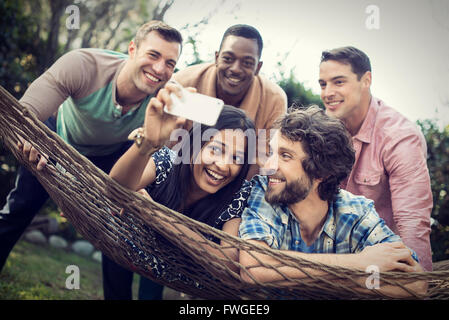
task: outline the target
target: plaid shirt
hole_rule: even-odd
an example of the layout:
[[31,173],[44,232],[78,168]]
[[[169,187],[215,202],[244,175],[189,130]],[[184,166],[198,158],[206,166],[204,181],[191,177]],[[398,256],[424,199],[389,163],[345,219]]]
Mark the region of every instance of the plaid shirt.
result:
[[[327,218],[317,238],[307,251],[317,253],[356,253],[361,251],[366,247],[379,243],[401,241],[401,238],[393,233],[375,211],[373,201],[361,196],[356,196],[344,190],[340,190],[334,201],[330,202]],[[243,213],[239,231],[240,237],[247,240],[257,240],[264,241],[273,249],[303,251],[306,246],[301,237],[299,223],[287,206],[271,205],[264,198],[268,183],[267,176],[256,176],[253,180],[253,186],[247,207]],[[417,255],[413,251],[413,258],[418,261]]]

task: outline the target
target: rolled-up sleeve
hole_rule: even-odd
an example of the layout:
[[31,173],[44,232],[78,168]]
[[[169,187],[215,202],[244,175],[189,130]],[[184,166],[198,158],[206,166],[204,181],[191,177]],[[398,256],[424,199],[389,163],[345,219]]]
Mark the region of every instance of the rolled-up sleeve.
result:
[[242,239],[247,240],[257,240],[266,242],[271,248],[274,244],[274,239],[275,239],[270,226],[257,216],[256,212],[246,207],[242,215],[242,220],[239,229],[239,235]]
[[245,240],[257,240],[266,242],[271,248],[279,248],[280,245],[279,232],[282,232],[282,226],[276,227],[277,222],[275,209],[268,204],[264,198],[265,194],[265,191],[258,179],[262,178],[256,175],[254,185],[251,191],[247,206],[243,212],[239,230],[239,237]]
[[416,251],[420,261],[425,270],[432,270],[432,263],[430,241],[430,216],[433,204],[430,182],[425,153],[426,143],[420,132],[404,136],[399,140],[393,141],[386,150],[384,160],[386,168],[389,173],[389,181],[393,214],[393,218],[397,227],[399,234],[406,245]]
[[[388,243],[402,241],[401,237],[397,235],[388,227],[383,219],[379,217],[374,207],[370,201],[368,206],[366,206],[364,214],[356,225],[355,229],[352,233],[360,236],[355,238],[358,240],[357,248],[354,252],[359,252],[368,246],[372,246],[379,243]],[[420,262],[418,257],[415,251],[411,249],[413,257],[415,261]]]

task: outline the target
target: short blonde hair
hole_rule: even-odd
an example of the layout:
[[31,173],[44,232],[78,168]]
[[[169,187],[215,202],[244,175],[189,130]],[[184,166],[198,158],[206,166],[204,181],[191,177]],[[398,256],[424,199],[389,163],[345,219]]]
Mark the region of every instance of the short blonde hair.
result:
[[183,39],[181,33],[176,29],[161,21],[156,20],[152,20],[140,26],[138,30],[134,39],[137,49],[139,45],[143,40],[150,32],[155,31],[164,39],[170,42],[175,42],[179,43],[182,48]]

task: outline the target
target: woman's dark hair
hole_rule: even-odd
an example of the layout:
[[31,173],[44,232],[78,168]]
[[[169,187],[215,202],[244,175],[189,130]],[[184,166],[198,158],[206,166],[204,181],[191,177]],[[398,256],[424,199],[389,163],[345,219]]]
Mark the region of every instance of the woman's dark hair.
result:
[[[191,164],[184,161],[176,161],[165,182],[151,190],[150,194],[154,200],[174,210],[179,211],[195,220],[214,226],[215,222],[217,218],[231,201],[234,195],[240,188],[249,171],[248,150],[248,140],[245,146],[245,160],[237,177],[217,192],[209,195],[202,199],[186,210],[184,207],[184,203],[190,190],[190,183],[193,178]],[[199,150],[194,150],[194,139],[199,133],[201,138],[204,132],[209,129],[223,130],[224,129],[241,129],[244,133],[247,129],[255,130],[254,124],[246,115],[243,111],[232,106],[225,105],[215,125],[211,127],[205,125],[197,126],[193,126],[189,133],[189,139],[184,140],[184,143],[190,143],[190,155],[189,159],[195,159],[197,155],[193,152],[202,152]],[[180,153],[184,148],[181,147],[177,157],[183,157]],[[201,149],[208,141],[201,141]],[[200,132],[195,132],[195,130],[200,130]]]
[[331,201],[338,192],[340,182],[344,180],[350,173],[355,160],[355,154],[352,144],[351,138],[343,123],[338,119],[327,116],[322,109],[317,106],[309,106],[311,107],[300,109],[290,109],[288,114],[276,121],[273,127],[280,130],[281,135],[291,141],[297,142],[301,142],[302,147],[307,156],[302,162],[303,169],[310,179],[323,179],[318,188],[319,195],[321,199]]

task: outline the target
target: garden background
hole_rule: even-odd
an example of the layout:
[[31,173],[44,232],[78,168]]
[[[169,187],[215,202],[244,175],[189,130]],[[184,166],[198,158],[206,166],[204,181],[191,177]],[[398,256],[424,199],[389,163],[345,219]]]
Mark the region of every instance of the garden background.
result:
[[[414,1],[369,1],[348,0],[336,2],[322,1],[319,6],[305,1],[288,2],[279,0],[274,11],[268,12],[271,1],[254,1],[222,0],[208,1],[169,0],[153,1],[133,0],[127,1],[109,0],[0,0],[0,84],[17,98],[21,97],[30,83],[46,70],[56,59],[69,50],[84,47],[96,47],[126,52],[127,46],[140,24],[153,19],[163,20],[180,30],[185,40],[182,56],[177,68],[212,60],[223,33],[228,26],[238,23],[254,24],[260,31],[265,42],[262,73],[276,82],[286,91],[290,105],[321,104],[317,83],[320,51],[313,52],[313,61],[306,60],[314,43],[322,41],[320,48],[331,49],[341,42],[325,42],[340,30],[346,42],[340,45],[353,45],[367,52],[372,59],[374,76],[374,93],[420,126],[426,138],[428,149],[428,165],[432,186],[433,200],[431,241],[434,261],[449,259],[449,83],[449,66],[447,59],[449,32],[449,2],[444,0]],[[11,154],[0,143],[0,205],[3,206],[6,196],[13,185],[17,164]],[[71,241],[79,237],[70,224],[60,217],[55,205],[50,200],[39,214],[54,217],[61,223],[59,232]],[[315,23],[296,29],[285,25],[281,15],[305,22],[307,16]],[[402,28],[411,21],[408,38],[386,38],[383,33]],[[414,76],[405,75],[399,64],[405,60]],[[384,50],[370,55],[370,42]],[[350,23],[341,16],[349,14],[361,16]],[[418,70],[418,64],[427,68],[428,74]],[[328,19],[329,24],[323,26],[320,19]],[[416,50],[408,50],[406,44],[415,46]],[[393,84],[385,88],[386,78]],[[90,298],[97,298],[100,293],[96,292]],[[26,246],[19,249],[35,251]],[[278,44],[279,39],[288,39]],[[432,55],[426,55],[426,48]]]

